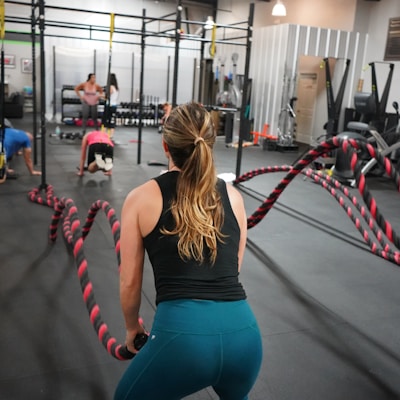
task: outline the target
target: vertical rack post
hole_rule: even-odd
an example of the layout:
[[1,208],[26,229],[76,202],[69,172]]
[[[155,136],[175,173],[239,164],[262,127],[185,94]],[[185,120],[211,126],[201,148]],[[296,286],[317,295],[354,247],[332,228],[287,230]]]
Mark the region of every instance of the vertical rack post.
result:
[[182,10],[182,4],[181,0],[178,1],[176,20],[175,41],[175,55],[174,60],[173,83],[172,105],[174,108],[177,104],[177,91],[178,79],[179,59],[179,50],[180,42],[181,28],[181,24],[182,16],[181,18]]
[[143,88],[144,84],[144,67],[145,45],[145,38],[146,24],[145,20],[146,14],[146,9],[143,9],[143,14],[141,40],[141,63],[140,84],[140,88],[139,111],[139,116],[138,139],[137,163],[137,164],[141,164],[141,152],[142,130],[142,120],[143,108],[144,92]]
[[249,72],[251,51],[252,37],[253,28],[254,12],[254,3],[250,3],[250,8],[248,22],[247,34],[246,53],[244,81],[242,97],[242,101],[240,113],[240,120],[239,137],[237,157],[236,170],[236,178],[240,177],[240,171],[242,155],[243,143],[243,137],[245,130],[245,120],[247,103]]

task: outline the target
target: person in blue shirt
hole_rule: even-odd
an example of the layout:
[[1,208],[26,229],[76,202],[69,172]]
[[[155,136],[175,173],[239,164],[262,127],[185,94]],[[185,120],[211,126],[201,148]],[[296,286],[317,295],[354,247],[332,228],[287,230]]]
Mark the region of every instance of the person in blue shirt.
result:
[[34,169],[31,155],[32,151],[32,141],[33,137],[31,133],[21,130],[13,128],[6,127],[4,131],[4,150],[6,155],[7,165],[6,170],[3,176],[0,180],[0,183],[2,183],[6,180],[7,176],[14,174],[14,170],[13,170],[7,166],[13,158],[17,153],[21,151],[27,168],[31,175],[40,176],[42,172]]

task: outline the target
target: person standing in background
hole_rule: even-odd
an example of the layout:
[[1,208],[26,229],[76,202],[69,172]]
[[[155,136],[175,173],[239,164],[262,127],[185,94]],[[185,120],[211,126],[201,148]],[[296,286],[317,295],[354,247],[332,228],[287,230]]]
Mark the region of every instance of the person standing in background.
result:
[[172,109],[172,105],[170,103],[166,102],[162,105],[163,113],[162,117],[160,121],[159,129],[159,133],[162,133],[162,129],[165,122],[169,116]]
[[87,121],[89,114],[94,121],[96,131],[99,127],[98,120],[98,113],[97,109],[100,98],[104,98],[104,92],[102,87],[96,83],[96,76],[94,73],[90,73],[86,82],[81,83],[77,85],[74,89],[77,95],[80,99],[82,103],[82,122],[83,136],[86,132]]
[[113,72],[110,76],[110,85],[109,102],[110,108],[109,113],[109,124],[108,128],[110,128],[110,137],[112,141],[115,132],[116,118],[116,113],[118,104],[119,94],[119,89],[117,80],[116,76]]
[[163,104],[163,113],[164,113],[161,119],[161,123],[164,125],[171,112],[172,108],[172,105],[169,103],[167,102]]

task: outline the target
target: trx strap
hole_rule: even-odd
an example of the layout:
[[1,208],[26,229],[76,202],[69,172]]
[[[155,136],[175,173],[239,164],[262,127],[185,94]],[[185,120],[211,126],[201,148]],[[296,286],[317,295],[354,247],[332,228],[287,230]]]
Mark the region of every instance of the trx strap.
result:
[[216,39],[216,33],[217,27],[215,23],[213,25],[211,39],[212,39],[209,51],[211,57],[214,58],[216,51],[216,47],[215,43]]
[[4,40],[5,34],[5,13],[4,0],[0,0],[0,35],[2,40]]
[[112,50],[112,41],[114,30],[114,25],[115,17],[114,13],[110,13],[110,29],[109,48],[108,71],[107,78],[106,97],[102,121],[102,126],[105,128],[110,128],[112,115],[111,116],[110,103],[110,88],[111,72]]
[[0,35],[2,43],[1,48],[1,76],[0,99],[0,161],[0,178],[2,180],[6,173],[6,157],[4,145],[5,137],[5,117],[4,112],[5,94],[4,71],[4,48],[5,26],[5,15],[4,0],[0,0]]

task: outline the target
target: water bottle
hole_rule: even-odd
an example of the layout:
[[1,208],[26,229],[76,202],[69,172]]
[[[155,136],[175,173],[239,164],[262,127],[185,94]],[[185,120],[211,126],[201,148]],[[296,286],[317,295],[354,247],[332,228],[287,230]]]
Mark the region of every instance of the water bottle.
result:
[[59,126],[57,126],[55,130],[55,136],[59,138],[60,138],[61,132],[61,130]]

